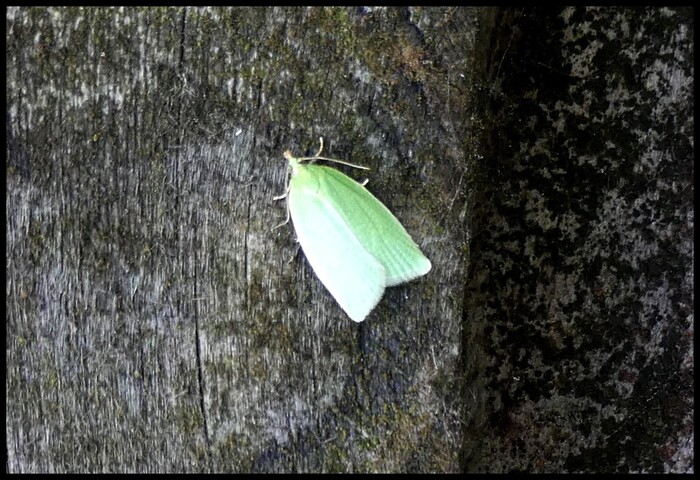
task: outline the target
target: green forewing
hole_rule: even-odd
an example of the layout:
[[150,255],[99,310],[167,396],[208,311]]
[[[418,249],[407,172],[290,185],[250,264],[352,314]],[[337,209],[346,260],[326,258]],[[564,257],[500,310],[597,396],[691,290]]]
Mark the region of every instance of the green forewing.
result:
[[401,284],[425,274],[432,268],[430,262],[423,254],[401,224],[391,212],[363,186],[341,172],[329,167],[317,165],[308,165],[307,168],[317,170],[321,189],[349,225],[364,248],[382,263],[386,270],[387,279],[386,286]]
[[427,273],[431,269],[431,264],[392,213],[365,188],[344,174],[332,168],[318,165],[305,165],[294,159],[289,159],[292,171],[288,195],[289,209],[299,241],[310,264],[319,278],[350,317],[357,322],[361,322],[380,300],[385,287],[405,282]]

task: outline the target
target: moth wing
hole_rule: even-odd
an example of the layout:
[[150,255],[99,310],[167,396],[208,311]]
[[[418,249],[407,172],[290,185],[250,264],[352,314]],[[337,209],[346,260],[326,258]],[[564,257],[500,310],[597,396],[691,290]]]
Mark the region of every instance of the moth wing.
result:
[[382,263],[364,247],[357,237],[357,228],[353,225],[340,213],[335,196],[328,192],[322,179],[328,172],[318,170],[319,166],[305,165],[291,178],[288,198],[290,213],[298,240],[313,270],[341,307],[354,322],[361,322],[377,304],[382,297],[387,281],[386,270]]
[[350,225],[358,240],[366,250],[386,268],[386,287],[406,282],[426,274],[431,268],[431,263],[389,209],[368,191],[365,187],[341,172],[329,167],[313,165],[307,168],[323,169],[325,175],[319,175],[322,188],[341,217]]

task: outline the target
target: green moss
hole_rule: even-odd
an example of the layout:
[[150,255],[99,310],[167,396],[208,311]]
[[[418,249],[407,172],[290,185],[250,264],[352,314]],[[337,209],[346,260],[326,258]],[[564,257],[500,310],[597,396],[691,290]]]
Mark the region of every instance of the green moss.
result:
[[182,406],[174,411],[175,417],[175,423],[179,431],[189,435],[201,433],[203,426],[203,420],[201,412],[197,403],[187,402],[189,403],[181,403]]
[[324,466],[327,471],[334,473],[343,473],[347,472],[347,468],[349,463],[348,450],[346,446],[347,431],[343,429],[339,430],[337,440],[333,442],[324,443],[324,450],[323,454],[324,462]]

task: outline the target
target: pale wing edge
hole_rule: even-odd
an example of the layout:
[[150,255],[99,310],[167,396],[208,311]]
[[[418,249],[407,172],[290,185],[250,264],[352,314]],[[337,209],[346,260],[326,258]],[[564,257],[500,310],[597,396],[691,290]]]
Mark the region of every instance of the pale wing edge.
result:
[[318,277],[337,302],[353,321],[361,322],[381,300],[386,284],[386,269],[376,258],[365,249],[343,217],[338,212],[333,202],[328,202],[325,197],[326,192],[315,192],[302,188],[291,188],[288,198],[291,216],[299,242],[309,263]]

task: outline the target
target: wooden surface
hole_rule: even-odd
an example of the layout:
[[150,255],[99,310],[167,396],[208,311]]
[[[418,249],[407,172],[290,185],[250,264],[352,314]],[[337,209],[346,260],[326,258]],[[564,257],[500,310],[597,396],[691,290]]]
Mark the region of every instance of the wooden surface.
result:
[[[8,471],[309,471],[456,470],[461,416],[455,368],[460,348],[466,211],[466,168],[463,111],[455,111],[456,122],[435,115],[443,105],[417,88],[424,77],[445,79],[447,67],[426,50],[405,10],[304,9],[19,9],[8,11],[8,354]],[[350,321],[322,286],[295,245],[292,224],[273,229],[286,218],[285,204],[271,199],[284,191],[285,148],[299,154],[317,149],[319,136],[325,137],[327,155],[368,165],[369,188],[398,216],[435,265],[429,277],[387,291],[382,302],[362,326]],[[435,21],[451,22],[448,12],[434,11]],[[466,81],[453,72],[450,78],[462,89]],[[450,102],[464,97],[453,84]],[[392,51],[377,57],[380,42]]]
[[[690,9],[363,8],[9,8],[7,14],[6,452],[8,472],[221,472],[692,471],[693,467],[693,162],[693,21]],[[391,289],[363,324],[352,323],[323,287],[296,246],[292,224],[274,229],[286,216],[284,203],[271,200],[284,190],[286,148],[299,155],[314,152],[323,135],[326,155],[366,165],[368,188],[395,213],[434,265],[427,277]]]

